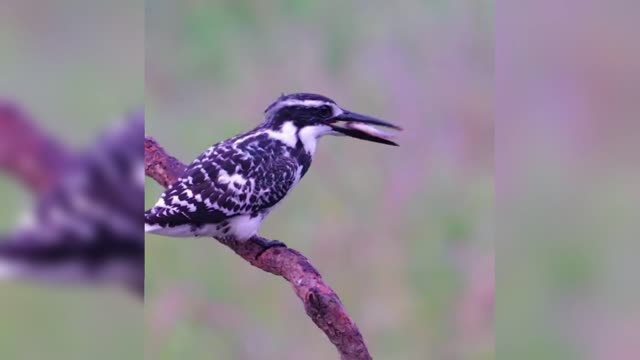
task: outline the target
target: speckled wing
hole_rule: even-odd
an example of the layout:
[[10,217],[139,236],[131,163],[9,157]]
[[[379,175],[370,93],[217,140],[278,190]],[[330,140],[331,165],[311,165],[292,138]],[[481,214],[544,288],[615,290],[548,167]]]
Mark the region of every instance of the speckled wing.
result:
[[197,227],[204,224],[215,224],[238,215],[260,213],[269,209],[281,200],[299,179],[300,172],[298,163],[293,158],[282,157],[279,153],[256,147],[242,149],[232,146],[228,141],[209,149],[194,161],[187,169],[181,178],[166,191],[156,205],[145,213],[145,223],[149,225],[158,225],[164,228],[185,225]]

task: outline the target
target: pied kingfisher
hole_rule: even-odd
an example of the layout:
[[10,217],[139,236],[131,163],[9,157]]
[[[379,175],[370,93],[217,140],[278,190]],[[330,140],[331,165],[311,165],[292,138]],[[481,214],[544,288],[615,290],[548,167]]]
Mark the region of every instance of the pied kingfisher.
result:
[[177,237],[209,236],[221,239],[229,238],[239,241],[253,239],[266,249],[272,246],[255,235],[264,219],[278,202],[282,200],[307,172],[315,152],[318,139],[325,135],[342,135],[397,146],[395,142],[389,140],[392,136],[370,125],[377,125],[401,130],[398,126],[367,116],[348,111],[338,106],[335,101],[321,95],[305,93],[298,93],[281,96],[265,110],[264,121],[254,129],[213,145],[191,163],[182,176],[164,192],[154,207],[145,212],[145,232]]

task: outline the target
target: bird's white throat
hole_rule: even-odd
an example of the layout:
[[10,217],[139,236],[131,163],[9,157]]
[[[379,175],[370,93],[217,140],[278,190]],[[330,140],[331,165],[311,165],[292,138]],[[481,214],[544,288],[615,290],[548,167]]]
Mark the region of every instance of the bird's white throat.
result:
[[324,125],[315,125],[311,126],[307,126],[303,128],[299,131],[298,136],[303,145],[305,149],[309,154],[313,155],[315,151],[318,139],[325,135],[331,134],[333,132],[330,126]]
[[307,152],[311,155],[315,153],[317,142],[320,137],[330,134],[333,132],[330,126],[324,125],[314,125],[306,126],[299,130],[291,121],[287,121],[282,126],[279,131],[271,130],[267,130],[268,135],[272,138],[280,141],[291,147],[295,147],[298,141],[300,141]]

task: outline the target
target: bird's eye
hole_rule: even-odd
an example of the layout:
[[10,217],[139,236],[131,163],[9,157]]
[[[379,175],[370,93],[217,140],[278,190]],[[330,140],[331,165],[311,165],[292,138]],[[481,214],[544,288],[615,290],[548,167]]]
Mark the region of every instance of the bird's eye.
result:
[[329,117],[333,115],[333,110],[330,106],[326,106],[326,105],[318,108],[318,112],[321,117],[325,118]]

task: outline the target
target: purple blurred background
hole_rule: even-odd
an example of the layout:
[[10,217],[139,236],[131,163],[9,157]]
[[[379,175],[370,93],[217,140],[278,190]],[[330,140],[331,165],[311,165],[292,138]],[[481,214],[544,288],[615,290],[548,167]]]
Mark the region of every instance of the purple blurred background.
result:
[[497,8],[496,31],[496,185],[498,228],[497,256],[498,304],[496,334],[498,354],[510,359],[640,359],[640,288],[637,280],[640,246],[637,222],[640,211],[640,171],[638,159],[640,139],[640,46],[637,22],[640,2],[566,1],[561,3],[546,1],[502,2]]

